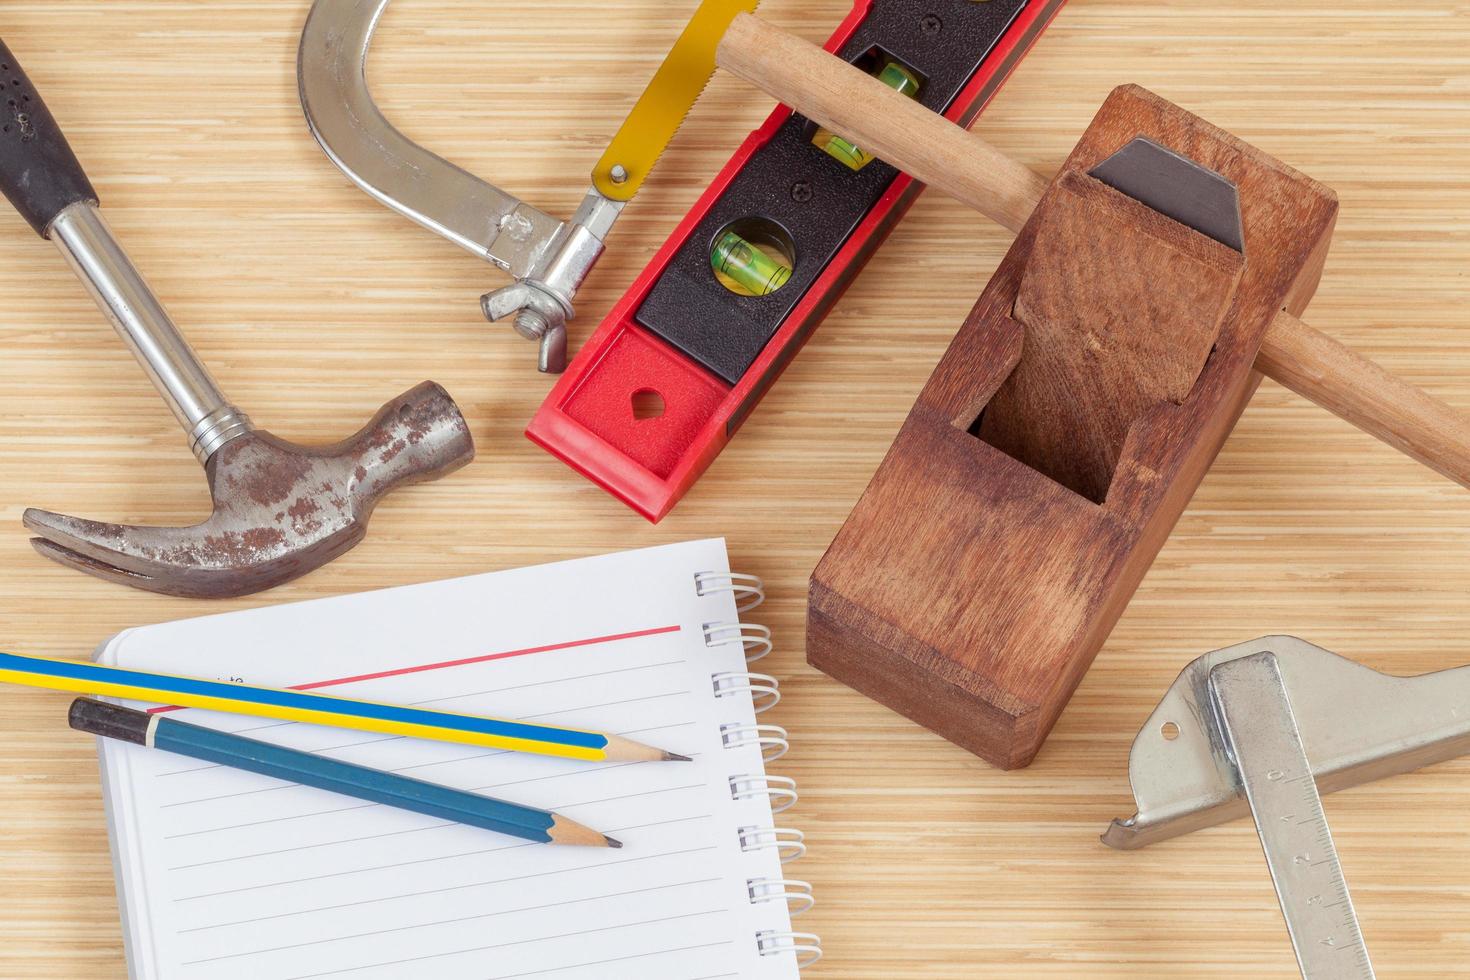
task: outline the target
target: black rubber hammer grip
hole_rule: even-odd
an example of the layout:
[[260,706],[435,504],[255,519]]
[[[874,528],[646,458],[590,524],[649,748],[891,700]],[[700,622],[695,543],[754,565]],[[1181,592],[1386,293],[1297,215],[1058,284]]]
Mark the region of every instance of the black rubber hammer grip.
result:
[[0,39],[0,157],[0,188],[16,209],[42,237],[47,237],[47,229],[54,218],[67,207],[79,201],[97,202],[97,195],[60,128],[7,45]]

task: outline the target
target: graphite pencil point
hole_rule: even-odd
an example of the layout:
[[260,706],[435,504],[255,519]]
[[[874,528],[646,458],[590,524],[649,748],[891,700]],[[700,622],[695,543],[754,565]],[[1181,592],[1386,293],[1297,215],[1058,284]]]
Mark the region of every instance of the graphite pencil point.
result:
[[661,748],[645,745],[617,735],[608,735],[605,751],[606,762],[654,762],[674,760],[690,761],[686,757],[671,753]]

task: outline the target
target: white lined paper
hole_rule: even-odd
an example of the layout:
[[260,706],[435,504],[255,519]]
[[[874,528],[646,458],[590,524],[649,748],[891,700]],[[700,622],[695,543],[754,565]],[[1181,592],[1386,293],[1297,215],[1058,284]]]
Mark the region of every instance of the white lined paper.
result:
[[[156,626],[121,634],[106,646],[102,659],[124,665],[280,687],[572,642],[581,645],[322,688],[328,693],[610,731],[694,757],[690,763],[600,765],[198,711],[171,717],[549,809],[623,840],[621,851],[539,845],[139,747],[105,742],[104,772],[132,976],[141,980],[203,977],[258,980],[539,977],[554,980],[798,976],[793,956],[760,957],[755,934],[792,928],[783,902],[751,904],[749,879],[782,877],[774,851],[741,852],[738,828],[773,824],[767,801],[731,799],[729,777],[764,772],[758,747],[725,748],[719,724],[756,720],[749,698],[714,697],[711,674],[745,669],[739,642],[706,647],[704,625],[738,620],[731,594],[696,596],[694,574],[729,571],[722,541],[715,540]],[[585,640],[658,630],[665,631],[591,644]]]

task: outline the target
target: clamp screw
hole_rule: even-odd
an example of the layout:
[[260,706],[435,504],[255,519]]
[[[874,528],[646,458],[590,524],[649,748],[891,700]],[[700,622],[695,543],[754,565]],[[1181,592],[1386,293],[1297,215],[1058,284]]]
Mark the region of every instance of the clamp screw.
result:
[[792,186],[791,191],[792,200],[798,203],[806,203],[812,199],[814,193],[811,183],[804,181],[799,181]]
[[629,178],[629,174],[626,168],[621,164],[616,164],[611,168],[610,177],[614,184],[624,184]]
[[527,308],[520,311],[514,322],[514,327],[518,334],[527,340],[538,341],[545,335],[550,327],[550,323],[545,316],[536,310]]
[[943,20],[937,15],[931,13],[923,17],[920,22],[920,27],[923,34],[932,36],[940,33],[943,28]]

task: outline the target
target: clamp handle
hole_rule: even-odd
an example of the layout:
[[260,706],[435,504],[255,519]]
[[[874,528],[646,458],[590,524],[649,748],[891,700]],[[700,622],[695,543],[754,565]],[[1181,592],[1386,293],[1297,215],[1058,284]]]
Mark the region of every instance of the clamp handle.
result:
[[81,201],[97,204],[97,194],[55,119],[7,45],[0,39],[0,158],[0,188],[11,203],[39,235],[48,239],[51,222],[69,206]]

